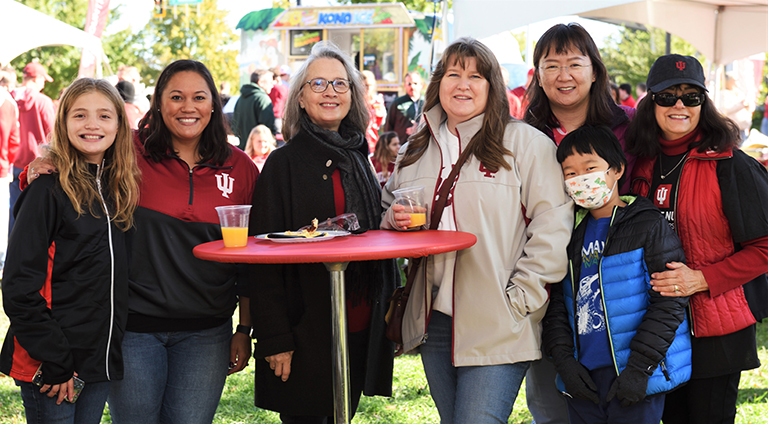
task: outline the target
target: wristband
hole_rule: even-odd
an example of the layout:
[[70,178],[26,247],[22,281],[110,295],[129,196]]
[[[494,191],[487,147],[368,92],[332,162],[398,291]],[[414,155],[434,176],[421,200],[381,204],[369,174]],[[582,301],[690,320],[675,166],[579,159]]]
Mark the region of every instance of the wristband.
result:
[[250,337],[251,337],[252,327],[244,325],[237,325],[236,328],[236,332],[244,334]]

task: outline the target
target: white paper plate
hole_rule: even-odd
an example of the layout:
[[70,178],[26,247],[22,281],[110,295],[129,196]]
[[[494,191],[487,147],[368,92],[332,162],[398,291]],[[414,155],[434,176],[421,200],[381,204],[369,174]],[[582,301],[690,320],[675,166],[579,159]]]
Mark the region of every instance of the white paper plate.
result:
[[268,238],[268,234],[261,234],[256,236],[255,235],[256,239],[267,240],[277,243],[284,243],[288,244],[303,243],[318,242],[322,241],[329,240],[335,237],[341,237],[350,235],[351,233],[344,231],[324,231],[327,235],[318,237],[310,238]]

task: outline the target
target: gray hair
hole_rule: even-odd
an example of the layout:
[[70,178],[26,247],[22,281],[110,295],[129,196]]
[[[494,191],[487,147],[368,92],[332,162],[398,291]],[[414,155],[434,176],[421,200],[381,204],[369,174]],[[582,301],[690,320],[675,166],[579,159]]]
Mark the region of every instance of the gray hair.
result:
[[347,77],[350,81],[350,94],[351,100],[350,109],[343,121],[357,130],[364,133],[368,125],[370,118],[365,98],[366,91],[362,83],[360,75],[349,56],[341,51],[337,46],[330,42],[324,41],[316,44],[312,49],[309,57],[291,79],[288,97],[286,102],[282,132],[285,140],[288,141],[300,131],[300,117],[306,114],[305,110],[300,107],[299,98],[308,78],[308,68],[316,60],[322,58],[335,59],[342,63],[347,73]]

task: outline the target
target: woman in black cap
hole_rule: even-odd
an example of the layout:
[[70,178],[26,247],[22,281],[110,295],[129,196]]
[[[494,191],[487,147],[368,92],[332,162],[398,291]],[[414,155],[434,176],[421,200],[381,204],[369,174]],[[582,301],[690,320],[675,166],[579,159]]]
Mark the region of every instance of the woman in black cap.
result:
[[706,92],[704,72],[698,60],[689,56],[667,55],[658,58],[652,67],[647,80],[649,101],[641,102],[627,133],[628,148],[638,157],[632,176],[632,192],[649,197],[664,214],[681,239],[686,257],[686,264],[675,262],[667,264],[668,271],[651,274],[651,288],[665,296],[690,296],[690,311],[692,332],[692,378],[686,386],[667,395],[663,420],[665,424],[688,423],[734,423],[740,371],[759,367],[755,336],[755,323],[766,316],[768,305],[756,305],[757,294],[765,294],[768,265],[768,213],[763,206],[768,200],[768,174],[763,167],[736,148],[740,136],[737,126],[718,112]]

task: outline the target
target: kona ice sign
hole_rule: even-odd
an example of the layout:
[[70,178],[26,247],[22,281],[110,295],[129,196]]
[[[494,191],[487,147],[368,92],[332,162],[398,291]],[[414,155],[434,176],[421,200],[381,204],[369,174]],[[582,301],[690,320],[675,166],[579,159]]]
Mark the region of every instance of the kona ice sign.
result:
[[271,26],[275,29],[291,29],[332,27],[337,28],[341,27],[348,28],[393,27],[410,26],[414,24],[408,15],[407,11],[402,4],[395,3],[388,5],[337,7],[293,8],[285,11]]

